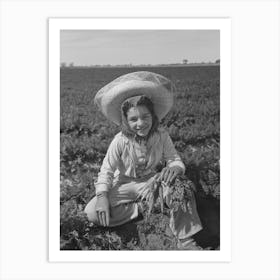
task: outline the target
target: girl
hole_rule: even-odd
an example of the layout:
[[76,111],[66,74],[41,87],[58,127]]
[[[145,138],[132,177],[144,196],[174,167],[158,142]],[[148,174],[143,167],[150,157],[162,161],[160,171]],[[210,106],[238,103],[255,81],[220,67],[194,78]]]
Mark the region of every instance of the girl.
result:
[[[192,236],[202,229],[201,223],[197,212],[194,198],[188,201],[184,211],[181,207],[173,209],[169,194],[169,184],[179,175],[185,173],[185,167],[175,149],[171,139],[167,132],[159,126],[160,120],[166,115],[173,105],[173,92],[174,87],[170,80],[156,73],[142,71],[126,74],[116,79],[101,89],[95,97],[95,101],[103,113],[108,119],[121,126],[121,132],[115,136],[109,147],[100,170],[96,184],[96,195],[86,206],[85,211],[89,220],[99,225],[112,227],[123,224],[137,217],[140,209],[137,199],[148,189],[158,182],[163,182],[164,190],[163,194],[167,205],[170,209],[170,226],[171,230],[178,240],[178,247],[185,249],[198,249],[193,244]],[[163,162],[167,165],[160,173],[156,172],[158,165]]]

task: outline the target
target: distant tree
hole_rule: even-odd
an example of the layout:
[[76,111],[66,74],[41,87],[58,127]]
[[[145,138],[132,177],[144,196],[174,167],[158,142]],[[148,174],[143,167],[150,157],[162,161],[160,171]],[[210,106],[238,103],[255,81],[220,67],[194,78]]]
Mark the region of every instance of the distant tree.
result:
[[188,64],[188,60],[186,59],[184,59],[183,62],[183,64]]
[[220,62],[220,59],[218,59],[214,62],[217,64],[221,63]]
[[67,63],[64,62],[60,63],[60,67],[63,68],[67,67],[66,66],[66,64]]
[[69,62],[69,67],[74,67],[74,63],[72,61],[70,64]]

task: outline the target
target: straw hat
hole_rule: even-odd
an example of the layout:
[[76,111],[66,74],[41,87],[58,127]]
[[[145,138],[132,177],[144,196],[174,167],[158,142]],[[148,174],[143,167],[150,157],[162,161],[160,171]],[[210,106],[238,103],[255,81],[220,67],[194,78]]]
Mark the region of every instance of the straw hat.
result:
[[96,95],[94,101],[95,103],[106,117],[117,125],[121,125],[121,106],[124,101],[132,96],[145,95],[151,99],[154,105],[155,113],[160,120],[169,112],[173,104],[173,94],[175,87],[171,81],[163,76],[156,73],[145,71],[138,71],[123,75],[114,80],[99,90]]

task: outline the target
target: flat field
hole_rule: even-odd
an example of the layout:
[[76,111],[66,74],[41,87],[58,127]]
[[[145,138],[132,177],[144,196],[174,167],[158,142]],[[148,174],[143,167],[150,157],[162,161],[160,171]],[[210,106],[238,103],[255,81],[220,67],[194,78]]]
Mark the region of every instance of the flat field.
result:
[[149,217],[145,216],[120,227],[105,229],[96,226],[88,222],[83,212],[84,207],[93,196],[95,191],[94,184],[108,146],[119,128],[105,119],[93,103],[96,92],[103,86],[120,75],[136,71],[149,71],[161,74],[172,80],[176,86],[175,101],[173,108],[161,123],[168,130],[177,150],[182,158],[186,166],[185,178],[191,180],[196,198],[198,210],[204,229],[194,236],[197,242],[204,250],[218,250],[220,239],[220,123],[220,65],[210,66],[123,68],[61,68],[60,113],[60,226],[61,250],[176,250],[176,242],[168,230],[168,209],[161,213],[156,206],[153,212]]

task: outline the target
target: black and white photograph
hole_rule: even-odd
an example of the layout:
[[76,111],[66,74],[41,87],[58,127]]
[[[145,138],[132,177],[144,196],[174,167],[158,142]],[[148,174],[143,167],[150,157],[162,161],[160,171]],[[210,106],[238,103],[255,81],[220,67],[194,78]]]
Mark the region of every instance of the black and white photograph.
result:
[[220,74],[220,29],[174,30],[65,30],[61,29],[60,34],[60,250],[111,250],[216,251],[220,251]]
[[113,0],[57,0],[1,0],[0,5],[0,257],[0,279],[57,280],[95,279],[216,280],[232,279],[279,280],[280,247],[279,232],[279,136],[280,4],[279,0],[203,0],[199,1],[185,0]]

